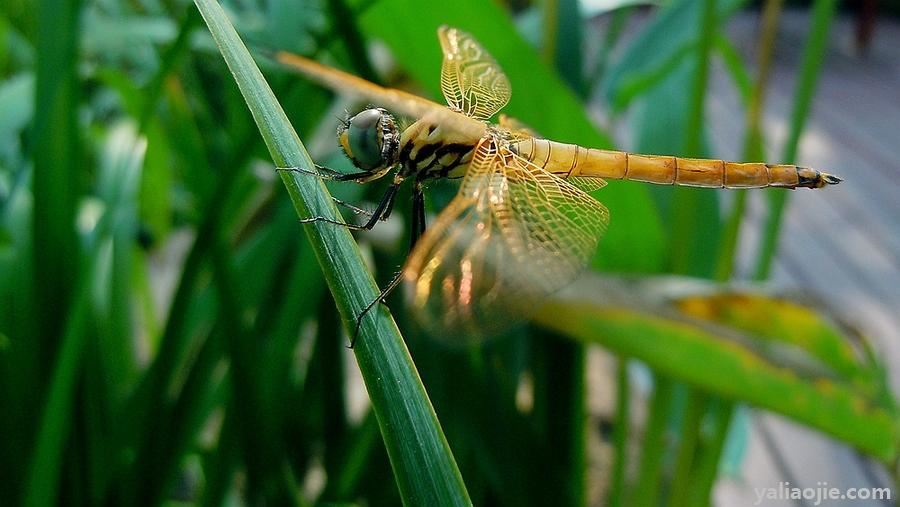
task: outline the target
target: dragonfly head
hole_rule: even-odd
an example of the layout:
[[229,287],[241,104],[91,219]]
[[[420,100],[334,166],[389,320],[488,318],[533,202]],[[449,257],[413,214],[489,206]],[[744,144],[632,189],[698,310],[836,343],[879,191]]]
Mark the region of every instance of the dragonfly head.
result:
[[400,134],[394,117],[384,109],[372,107],[364,110],[342,123],[338,130],[338,140],[345,153],[357,168],[369,174],[357,181],[363,182],[370,181],[381,177],[398,164]]

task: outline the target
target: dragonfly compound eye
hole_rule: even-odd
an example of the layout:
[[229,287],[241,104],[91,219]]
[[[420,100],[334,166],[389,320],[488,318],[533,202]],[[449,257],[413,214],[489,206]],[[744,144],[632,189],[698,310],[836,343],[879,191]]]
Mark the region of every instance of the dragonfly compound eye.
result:
[[356,166],[365,171],[373,171],[391,165],[391,155],[394,150],[390,144],[393,140],[396,129],[393,119],[385,110],[377,108],[371,108],[363,111],[351,118],[346,126],[339,133],[341,145],[348,156]]

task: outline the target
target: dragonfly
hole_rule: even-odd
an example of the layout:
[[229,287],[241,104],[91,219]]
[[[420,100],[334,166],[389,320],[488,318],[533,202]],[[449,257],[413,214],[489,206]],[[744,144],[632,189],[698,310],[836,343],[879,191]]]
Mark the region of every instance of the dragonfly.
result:
[[[405,265],[358,318],[352,346],[365,315],[402,282],[406,287],[407,299],[422,327],[439,334],[481,336],[497,333],[534,312],[545,298],[574,281],[592,258],[611,218],[606,207],[589,194],[613,179],[710,188],[820,188],[842,182],[839,177],[810,168],[787,164],[742,163],[717,160],[641,154],[586,147],[540,138],[517,122],[500,114],[498,125],[488,121],[510,101],[511,84],[495,59],[467,32],[444,25],[437,32],[443,54],[440,81],[446,106],[398,89],[387,88],[304,57],[286,52],[274,53],[274,60],[337,92],[374,103],[338,126],[338,143],[358,171],[343,173],[321,167],[314,174],[328,179],[366,183],[393,173],[390,185],[365,224],[356,225],[318,216],[302,220],[331,222],[355,229],[370,229],[390,215],[399,189],[408,181],[412,182],[411,248]],[[462,179],[457,195],[426,229],[423,188],[428,181],[440,178]],[[412,121],[403,126],[393,113]]]

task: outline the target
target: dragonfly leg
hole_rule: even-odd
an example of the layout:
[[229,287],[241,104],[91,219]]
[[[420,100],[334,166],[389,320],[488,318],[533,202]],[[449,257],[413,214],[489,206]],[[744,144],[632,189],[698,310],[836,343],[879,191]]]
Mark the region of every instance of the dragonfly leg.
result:
[[363,209],[339,199],[332,196],[332,200],[338,205],[342,206],[350,210],[355,214],[360,215],[371,217],[373,212]]
[[412,228],[410,236],[410,245],[409,250],[411,252],[426,229],[424,194],[421,182],[416,181],[413,191],[413,201]]
[[326,180],[339,181],[352,181],[371,176],[372,172],[365,171],[350,173],[343,173],[327,167],[315,164],[316,171],[300,167],[276,167],[276,171],[295,172],[309,175],[321,178]]
[[[301,223],[323,222],[338,225],[344,225],[353,230],[370,230],[379,219],[375,217],[379,215],[383,221],[390,215],[397,189],[392,185],[383,198],[381,205],[374,213],[363,209],[332,196],[332,200],[336,204],[350,209],[353,213],[370,217],[365,226],[360,226],[337,221],[326,217],[318,216],[300,220]],[[316,172],[302,167],[277,167],[275,171],[297,172],[333,181],[354,181],[365,177],[372,176],[370,172],[341,173],[327,167],[316,164]]]
[[363,225],[344,222],[336,220],[323,216],[314,216],[312,217],[304,218],[299,220],[299,223],[303,224],[307,224],[319,222],[326,223],[334,225],[343,226],[353,231],[370,230]]
[[[347,208],[357,215],[362,215],[368,217],[372,216],[374,212],[363,209],[333,196],[330,199],[337,205]],[[339,225],[346,225],[353,230],[352,224],[346,224],[346,222],[339,222],[323,217],[314,217],[310,219],[301,219],[300,223],[308,223],[322,221],[328,223],[336,223]]]
[[368,221],[364,225],[350,224],[322,216],[317,216],[301,219],[299,223],[304,223],[323,222],[347,227],[352,230],[371,230],[379,220],[384,220],[389,215],[398,190],[401,184],[395,183],[388,188],[377,208],[372,213],[364,212],[369,215]]
[[[413,190],[413,201],[412,224],[410,250],[411,251],[425,230],[425,218],[424,195],[421,183],[417,181]],[[384,287],[376,298],[366,306],[357,318],[354,332],[350,343],[349,348],[353,348],[359,333],[363,319],[378,303],[386,304],[386,299],[394,289],[396,289],[402,279],[402,269],[397,272],[389,283]]]
[[335,180],[341,173],[332,169],[316,164],[316,171],[315,171],[301,167],[276,167],[276,172],[295,172],[317,177],[328,180]]
[[399,284],[402,279],[402,270],[399,270],[394,276],[390,283],[382,289],[377,297],[366,306],[356,319],[355,329],[348,348],[354,348],[362,323],[366,315],[379,303],[384,303],[384,301],[388,296]]

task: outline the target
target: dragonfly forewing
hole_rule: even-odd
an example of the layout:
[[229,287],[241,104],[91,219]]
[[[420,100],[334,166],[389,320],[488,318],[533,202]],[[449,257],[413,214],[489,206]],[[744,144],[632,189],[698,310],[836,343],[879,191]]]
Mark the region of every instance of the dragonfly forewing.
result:
[[526,317],[538,307],[543,298],[567,285],[583,271],[610,219],[606,208],[581,190],[511,152],[503,141],[489,135],[479,143],[457,196],[426,232],[412,253],[404,271],[410,301],[418,318],[428,329],[472,336],[488,335]]
[[[324,86],[351,96],[367,100],[403,116],[411,118],[421,118],[427,115],[440,118],[452,118],[456,116],[464,116],[450,111],[447,107],[408,92],[396,89],[383,87],[354,75],[319,63],[306,57],[281,51],[275,53],[274,57],[276,61],[289,68],[297,71]],[[457,118],[457,122],[464,121]]]

